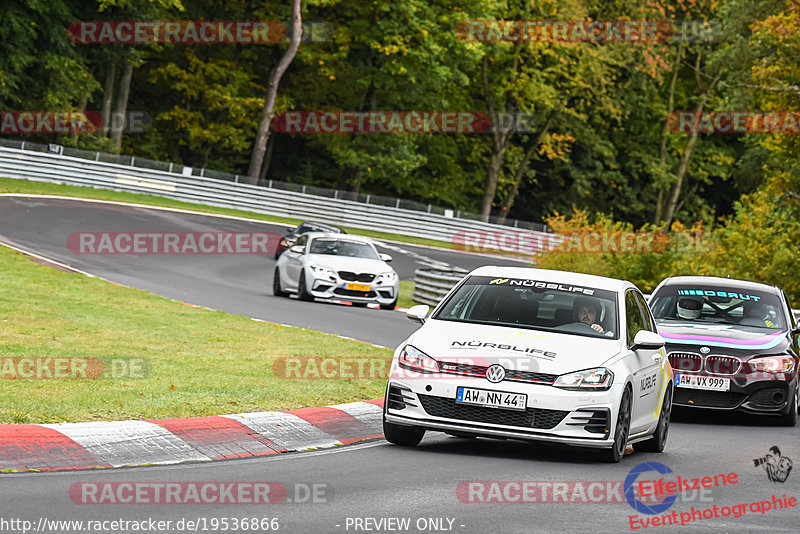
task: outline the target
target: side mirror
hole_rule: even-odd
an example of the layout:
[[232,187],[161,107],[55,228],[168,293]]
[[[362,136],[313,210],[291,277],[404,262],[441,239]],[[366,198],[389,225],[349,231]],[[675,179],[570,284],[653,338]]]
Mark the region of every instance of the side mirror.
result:
[[392,261],[392,256],[388,254],[381,253],[380,255],[379,253],[379,258],[383,261],[387,263]]
[[792,329],[792,334],[796,334],[794,335],[800,334],[800,324],[797,324],[793,330]]
[[406,317],[413,322],[424,324],[424,323],[431,308],[427,305],[416,305],[409,308],[406,312]]
[[306,248],[302,245],[293,245],[290,249],[291,252],[298,254],[304,254]]
[[641,330],[635,335],[634,342],[630,349],[634,351],[642,349],[645,350],[657,350],[665,346],[665,340],[658,334],[645,330]]

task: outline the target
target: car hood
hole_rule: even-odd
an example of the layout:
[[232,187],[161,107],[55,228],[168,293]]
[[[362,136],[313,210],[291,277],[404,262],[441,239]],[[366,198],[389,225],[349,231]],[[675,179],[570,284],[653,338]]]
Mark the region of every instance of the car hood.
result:
[[658,323],[659,332],[668,344],[703,346],[755,351],[774,350],[782,350],[787,343],[786,331],[769,331],[765,329],[749,328],[734,325],[714,324],[707,324],[669,321]]
[[408,339],[408,343],[439,361],[462,363],[485,366],[497,363],[508,369],[555,374],[560,374],[599,366],[620,352],[620,340],[615,340],[526,329],[436,320],[431,319]]
[[382,261],[377,259],[372,259],[330,255],[322,254],[310,254],[306,256],[306,265],[318,265],[327,267],[337,271],[341,270],[362,273],[368,273],[379,274],[393,270],[389,265]]

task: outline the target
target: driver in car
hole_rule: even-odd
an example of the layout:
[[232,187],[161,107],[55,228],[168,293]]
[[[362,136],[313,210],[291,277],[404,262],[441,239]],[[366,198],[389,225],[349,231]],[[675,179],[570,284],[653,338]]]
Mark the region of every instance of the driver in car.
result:
[[684,297],[679,297],[677,304],[677,314],[680,319],[694,320],[699,318],[702,312],[703,304],[703,299],[696,297]]
[[602,335],[605,331],[598,321],[602,312],[602,306],[598,300],[590,297],[577,298],[574,304],[575,319],[579,322],[587,325]]
[[759,303],[745,301],[743,307],[743,315],[744,317],[743,322],[747,319],[751,319],[754,326],[757,321],[759,326],[763,325],[772,328],[776,327],[774,323],[768,319],[769,314],[765,306]]

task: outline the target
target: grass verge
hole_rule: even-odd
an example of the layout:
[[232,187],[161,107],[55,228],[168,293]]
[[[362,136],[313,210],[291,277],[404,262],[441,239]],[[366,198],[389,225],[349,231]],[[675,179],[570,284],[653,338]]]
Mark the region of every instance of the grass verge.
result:
[[[384,394],[385,379],[367,380],[290,380],[273,375],[273,363],[283,357],[372,358],[389,361],[392,351],[306,329],[280,326],[222,312],[190,307],[140,290],[110,284],[96,278],[63,272],[34,262],[24,255],[0,246],[0,396],[0,423],[39,423],[202,416],[253,411],[289,409],[377,398]],[[46,377],[36,366],[48,367],[47,358],[53,362],[77,358],[122,359],[115,362],[146,361],[150,373],[144,378],[21,379],[20,370]]]

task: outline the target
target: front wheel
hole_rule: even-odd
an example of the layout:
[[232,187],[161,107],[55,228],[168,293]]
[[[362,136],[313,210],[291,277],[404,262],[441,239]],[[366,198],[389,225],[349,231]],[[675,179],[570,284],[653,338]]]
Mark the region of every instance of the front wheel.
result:
[[602,458],[606,461],[612,463],[618,463],[624,455],[627,445],[627,441],[629,432],[631,413],[631,391],[629,387],[626,387],[623,393],[617,418],[617,423],[615,429],[613,446],[609,449],[604,449],[601,454]]
[[397,304],[397,299],[394,300],[394,301],[388,304],[380,304],[380,309],[385,310],[394,310]]
[[656,430],[651,438],[642,442],[634,444],[634,449],[638,451],[649,452],[655,452],[659,453],[664,450],[668,434],[671,415],[671,408],[673,391],[671,385],[667,390],[665,394]]
[[298,284],[298,296],[299,300],[305,301],[309,301],[313,300],[313,295],[309,294],[306,288],[305,271],[301,271]]
[[388,422],[383,418],[383,428],[385,439],[391,443],[398,445],[412,447],[420,443],[426,431],[422,428],[398,425]]
[[276,267],[274,271],[272,288],[274,296],[285,297],[289,295],[282,290],[281,286],[279,269]]

